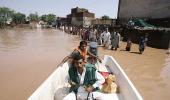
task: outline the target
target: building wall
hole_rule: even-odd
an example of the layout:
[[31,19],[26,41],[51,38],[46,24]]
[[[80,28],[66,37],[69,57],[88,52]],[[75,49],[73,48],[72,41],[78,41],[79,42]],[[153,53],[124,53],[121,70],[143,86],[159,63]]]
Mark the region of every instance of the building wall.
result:
[[67,15],[68,26],[69,25],[82,26],[90,26],[91,25],[91,21],[95,18],[95,14],[93,13],[88,12],[88,10],[83,8],[79,8],[77,7],[72,9],[71,10],[71,14]]
[[71,22],[72,25],[79,26],[83,25],[83,21],[82,17],[72,17]]
[[71,24],[77,26],[90,26],[91,25],[91,21],[95,18],[85,17],[72,17]]
[[[119,0],[118,20],[118,23],[121,24],[127,24],[127,20],[128,22],[130,18],[146,18],[153,19],[149,21],[156,25],[160,26],[169,27],[170,9],[170,0]],[[166,32],[160,31],[162,32],[154,31],[150,33],[148,40],[148,45],[153,47],[162,48],[167,48],[170,41],[170,37],[169,33],[170,31]],[[133,37],[137,36],[137,34],[132,34],[132,38]],[[132,32],[130,31],[129,31],[130,33]],[[134,40],[136,39],[135,37]],[[165,20],[166,19],[168,20]],[[155,21],[152,21],[153,20]],[[162,20],[164,21],[161,21]]]
[[115,20],[111,19],[94,19],[93,21],[92,19],[92,24],[95,25],[113,25],[115,22]]
[[119,0],[119,7],[118,18],[123,19],[129,18],[132,17],[140,17],[157,18],[163,18],[170,17],[170,0]]
[[92,25],[92,20],[95,18],[87,17],[83,17],[83,21],[84,19],[83,24],[84,26],[88,26]]

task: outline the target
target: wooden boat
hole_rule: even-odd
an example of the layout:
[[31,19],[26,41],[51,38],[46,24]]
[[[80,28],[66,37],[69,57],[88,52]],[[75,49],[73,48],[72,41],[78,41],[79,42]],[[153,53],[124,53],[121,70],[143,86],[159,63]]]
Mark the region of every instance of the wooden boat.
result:
[[[29,100],[62,100],[63,97],[67,95],[68,91],[68,82],[66,79],[66,77],[68,72],[69,66],[68,68],[68,63],[66,63],[62,65],[64,66],[59,66],[47,79],[28,99]],[[137,90],[127,76],[120,66],[113,57],[106,55],[105,55],[104,59],[101,64],[107,66],[104,68],[105,67],[97,68],[103,71],[106,71],[114,73],[116,77],[116,84],[117,84],[119,88],[119,92],[114,94],[106,94],[106,98],[108,96],[112,96],[110,97],[114,99],[108,99],[111,100],[143,100],[143,99]]]

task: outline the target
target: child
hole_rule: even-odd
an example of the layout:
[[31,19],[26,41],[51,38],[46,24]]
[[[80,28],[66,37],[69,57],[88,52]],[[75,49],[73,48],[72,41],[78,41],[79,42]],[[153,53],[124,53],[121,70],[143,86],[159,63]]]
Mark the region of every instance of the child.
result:
[[130,51],[131,49],[131,47],[132,43],[130,37],[127,42],[126,49],[126,51]]

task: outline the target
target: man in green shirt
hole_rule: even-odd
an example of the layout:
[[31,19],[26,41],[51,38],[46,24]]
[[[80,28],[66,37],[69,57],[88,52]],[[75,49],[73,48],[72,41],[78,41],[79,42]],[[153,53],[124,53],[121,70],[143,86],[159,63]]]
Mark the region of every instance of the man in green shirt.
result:
[[[99,73],[98,72],[94,66],[95,65],[90,64],[86,64],[82,58],[75,57],[73,61],[73,65],[70,67],[68,72],[69,74],[69,82],[71,86],[70,89],[70,93],[62,100],[76,100],[78,99],[83,100],[87,98],[88,94],[93,92],[97,90],[105,81],[104,77]],[[94,98],[95,98],[98,96],[94,94]]]

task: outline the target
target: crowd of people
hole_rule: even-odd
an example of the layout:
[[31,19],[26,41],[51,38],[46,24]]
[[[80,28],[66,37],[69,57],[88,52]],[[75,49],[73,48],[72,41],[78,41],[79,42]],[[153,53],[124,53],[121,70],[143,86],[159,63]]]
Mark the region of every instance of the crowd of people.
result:
[[[61,29],[65,32],[72,35],[77,35],[81,38],[79,39],[90,42],[96,42],[98,46],[99,45],[102,45],[104,48],[112,50],[117,50],[120,46],[120,44],[121,36],[119,32],[121,32],[117,29],[113,29],[115,28],[109,26],[107,27],[93,27],[91,26],[87,27],[83,27],[67,26],[62,26]],[[138,38],[139,42],[138,40],[139,46],[139,52],[141,55],[144,51],[146,46],[147,41],[147,37],[143,36],[142,36]],[[127,42],[127,44],[125,48],[126,51],[130,51],[132,46],[132,41],[131,37],[128,37]]]
[[72,35],[76,35],[80,36],[81,40],[92,42],[97,42],[99,46],[100,45],[103,45],[105,48],[113,50],[113,49],[116,50],[117,50],[117,49],[119,46],[121,36],[120,35],[118,30],[115,30],[109,27],[91,27],[85,28],[81,27],[67,26],[62,26],[61,29],[65,32]]

